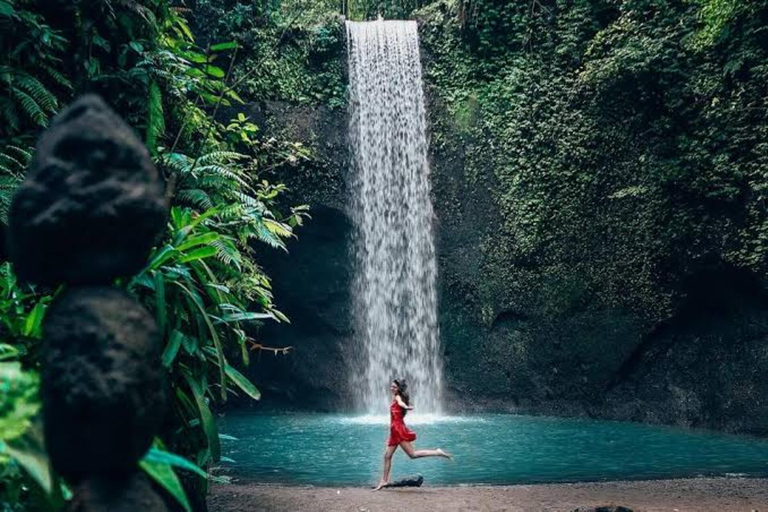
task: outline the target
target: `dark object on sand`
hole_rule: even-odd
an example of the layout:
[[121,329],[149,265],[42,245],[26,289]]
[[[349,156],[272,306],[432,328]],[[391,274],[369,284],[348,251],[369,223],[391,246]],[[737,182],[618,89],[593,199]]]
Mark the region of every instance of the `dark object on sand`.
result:
[[423,483],[424,479],[421,474],[404,477],[393,482],[387,484],[382,487],[384,488],[414,487],[420,487]]
[[578,508],[573,510],[572,512],[633,512],[633,510],[627,507],[610,505],[610,506],[589,507],[585,508]]

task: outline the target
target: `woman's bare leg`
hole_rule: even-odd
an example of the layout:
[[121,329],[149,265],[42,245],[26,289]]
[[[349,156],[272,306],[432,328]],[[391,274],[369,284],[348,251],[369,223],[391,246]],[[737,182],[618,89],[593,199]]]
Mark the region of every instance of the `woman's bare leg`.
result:
[[448,453],[441,449],[415,450],[410,442],[404,442],[406,441],[400,443],[400,445],[405,452],[411,459],[427,457],[437,457],[452,458],[452,454]]
[[374,490],[380,490],[383,486],[389,482],[391,467],[392,459],[393,455],[397,448],[397,446],[387,446],[387,447],[384,453],[384,464],[382,480],[379,484]]

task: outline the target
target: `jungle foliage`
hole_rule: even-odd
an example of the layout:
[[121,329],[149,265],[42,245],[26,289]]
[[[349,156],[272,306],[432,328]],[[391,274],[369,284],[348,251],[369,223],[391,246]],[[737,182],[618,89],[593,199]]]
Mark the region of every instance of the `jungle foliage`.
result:
[[[198,42],[187,5],[169,0],[118,0],[59,2],[28,0],[0,0],[0,217],[4,223],[15,185],[22,179],[38,135],[61,108],[82,92],[97,92],[142,135],[166,183],[172,207],[166,236],[152,253],[145,269],[131,281],[115,283],[130,290],[153,312],[164,335],[163,364],[168,372],[174,399],[162,435],[141,466],[189,510],[190,504],[170,466],[181,467],[205,479],[218,478],[208,473],[220,459],[219,437],[212,409],[235,393],[257,399],[260,393],[235,367],[247,365],[250,351],[259,348],[258,329],[263,322],[288,320],[274,305],[269,278],[258,265],[255,249],[284,250],[286,241],[307,216],[306,206],[288,207],[279,200],[286,188],[262,176],[263,169],[296,165],[310,157],[306,149],[289,141],[260,139],[257,126],[237,108],[242,104],[240,72],[247,67],[240,42],[231,39],[232,29],[219,38],[208,30]],[[66,497],[67,487],[50,473],[40,442],[37,389],[40,328],[47,306],[57,292],[17,284],[10,264],[0,262],[0,502],[6,510],[56,508]],[[274,22],[267,20],[264,41],[275,34]],[[225,110],[235,117],[230,121],[219,115]]]
[[468,185],[490,186],[496,228],[487,233],[483,251],[484,283],[478,293],[478,310],[488,324],[502,311],[524,311],[534,289],[540,300],[550,283],[559,283],[538,307],[552,315],[573,308],[595,307],[636,312],[651,326],[673,314],[679,300],[689,293],[684,284],[701,272],[725,268],[744,269],[761,282],[768,269],[766,193],[768,41],[768,3],[762,1],[710,0],[464,0],[435,2],[420,12],[429,95],[450,115],[434,118],[433,145],[446,158],[462,158]]

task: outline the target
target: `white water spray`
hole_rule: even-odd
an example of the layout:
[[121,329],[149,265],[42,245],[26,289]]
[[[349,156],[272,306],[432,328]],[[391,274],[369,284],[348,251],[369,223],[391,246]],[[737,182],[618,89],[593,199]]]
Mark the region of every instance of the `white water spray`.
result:
[[440,414],[442,373],[437,320],[436,269],[427,151],[426,122],[417,26],[413,21],[378,21],[373,22],[347,22],[350,104],[349,138],[352,160],[351,214],[355,224],[354,252],[357,267],[353,293],[357,327],[363,350],[354,384],[361,409],[370,414],[382,414],[388,403],[389,384],[393,378],[405,377],[417,413]]

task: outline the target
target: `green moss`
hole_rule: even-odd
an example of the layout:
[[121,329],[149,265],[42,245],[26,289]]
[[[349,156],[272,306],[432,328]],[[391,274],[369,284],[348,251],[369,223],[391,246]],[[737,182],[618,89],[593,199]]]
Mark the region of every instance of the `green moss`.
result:
[[673,313],[684,277],[716,265],[733,265],[766,274],[766,213],[757,206],[765,195],[767,146],[759,139],[768,129],[766,118],[749,113],[762,100],[768,69],[761,64],[768,56],[759,35],[768,16],[768,3],[760,2],[749,11],[732,9],[717,21],[718,44],[701,47],[702,16],[714,8],[691,3],[665,3],[637,0],[616,3],[573,0],[540,2],[539,9],[529,9],[525,3],[477,0],[469,17],[464,3],[437,2],[419,12],[428,91],[438,109],[433,113],[433,149],[441,160],[457,146],[462,147],[464,175],[469,184],[493,183],[490,203],[499,223],[485,230],[482,279],[475,281],[484,307],[478,320],[485,323],[498,312],[520,307],[520,297],[533,297],[535,306],[526,306],[544,315],[563,315],[585,302],[596,308],[619,308],[631,311],[652,325]]

